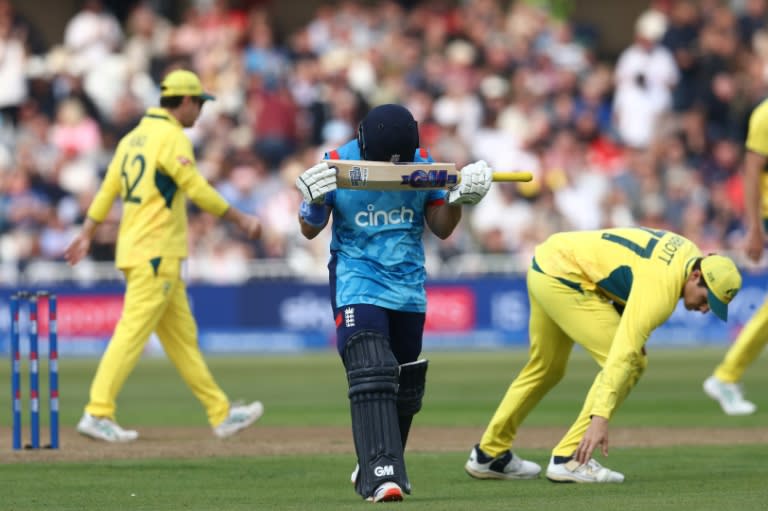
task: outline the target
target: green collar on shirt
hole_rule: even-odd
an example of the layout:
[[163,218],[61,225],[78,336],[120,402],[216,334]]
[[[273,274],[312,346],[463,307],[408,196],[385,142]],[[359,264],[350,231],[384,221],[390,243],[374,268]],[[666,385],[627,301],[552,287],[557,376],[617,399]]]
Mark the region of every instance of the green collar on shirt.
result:
[[181,129],[182,127],[178,120],[173,116],[168,113],[168,111],[163,108],[159,107],[151,107],[145,112],[145,117],[155,119],[161,119],[170,122]]

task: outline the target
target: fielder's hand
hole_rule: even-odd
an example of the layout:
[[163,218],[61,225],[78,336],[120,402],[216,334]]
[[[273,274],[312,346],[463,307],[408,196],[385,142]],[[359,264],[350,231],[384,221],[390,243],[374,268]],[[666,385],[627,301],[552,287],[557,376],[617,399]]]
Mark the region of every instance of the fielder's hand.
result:
[[449,204],[477,204],[486,194],[490,188],[492,181],[492,170],[484,160],[477,161],[477,162],[467,165],[460,170],[461,178],[459,184],[450,189],[448,199]]
[[322,203],[325,195],[330,192],[336,190],[337,186],[336,179],[336,169],[328,167],[327,162],[322,162],[301,173],[296,180],[296,186],[301,192],[306,202],[310,204],[317,204]]
[[592,457],[593,452],[596,448],[600,447],[603,456],[608,456],[608,419],[595,415],[593,415],[590,424],[587,429],[574,454],[574,458],[581,464],[587,463]]
[[64,254],[65,258],[72,267],[85,257],[90,249],[91,241],[89,237],[83,233],[80,233],[74,238],[66,248]]
[[245,234],[248,239],[256,239],[260,237],[262,232],[262,228],[261,223],[258,217],[244,213],[235,207],[229,207],[222,218],[226,219],[234,224]]
[[762,228],[759,226],[748,230],[745,242],[745,248],[746,254],[750,260],[756,263],[760,261],[763,253],[765,241],[765,235]]
[[261,237],[262,230],[262,226],[260,221],[258,217],[250,215],[243,215],[237,223],[242,232],[245,234],[248,239],[257,239]]

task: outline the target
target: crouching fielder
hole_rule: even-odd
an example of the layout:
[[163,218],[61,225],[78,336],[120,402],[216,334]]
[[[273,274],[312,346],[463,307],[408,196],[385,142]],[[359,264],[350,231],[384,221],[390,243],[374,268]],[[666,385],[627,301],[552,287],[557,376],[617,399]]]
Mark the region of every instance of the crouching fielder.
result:
[[[442,240],[450,235],[461,219],[461,205],[478,203],[491,186],[491,170],[485,162],[479,161],[462,168],[461,184],[450,190],[390,192],[336,189],[336,170],[323,162],[305,171],[295,182],[304,197],[299,216],[302,233],[310,240],[319,234],[333,213],[333,228],[329,269],[332,307],[337,328],[337,347],[347,374],[352,427],[358,465],[352,477],[356,490],[363,498],[376,502],[402,500],[403,492],[410,493],[403,452],[414,415],[421,409],[428,361],[419,359],[426,311],[424,253],[422,235],[424,222]],[[326,159],[432,162],[428,152],[420,148],[417,124],[408,110],[398,105],[389,104],[373,108],[359,125],[358,137],[326,155]]]
[[741,276],[733,261],[726,257],[715,255],[704,256],[692,242],[674,233],[643,228],[627,228],[555,234],[537,248],[527,278],[530,307],[529,333],[530,343],[529,361],[507,390],[479,443],[473,447],[464,470],[477,479],[525,479],[537,477],[540,471],[538,464],[520,459],[510,451],[519,426],[534,407],[563,377],[574,342],[579,343],[601,367],[576,420],[554,450],[545,477],[554,482],[623,483],[623,474],[601,466],[591,455],[600,446],[603,456],[608,454],[608,422],[640,377],[647,364],[644,346],[652,331],[665,322],[681,298],[686,309],[704,313],[711,311],[723,321],[727,321],[727,307],[741,287]]

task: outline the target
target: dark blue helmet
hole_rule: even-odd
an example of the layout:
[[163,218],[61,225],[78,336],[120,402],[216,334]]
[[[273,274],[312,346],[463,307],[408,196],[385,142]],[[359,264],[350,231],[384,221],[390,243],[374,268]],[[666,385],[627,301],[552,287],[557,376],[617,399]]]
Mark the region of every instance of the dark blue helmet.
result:
[[415,152],[419,145],[418,126],[411,113],[404,107],[394,104],[385,104],[373,108],[360,123],[358,129],[358,142],[363,160],[375,161],[397,161],[408,162],[413,161]]

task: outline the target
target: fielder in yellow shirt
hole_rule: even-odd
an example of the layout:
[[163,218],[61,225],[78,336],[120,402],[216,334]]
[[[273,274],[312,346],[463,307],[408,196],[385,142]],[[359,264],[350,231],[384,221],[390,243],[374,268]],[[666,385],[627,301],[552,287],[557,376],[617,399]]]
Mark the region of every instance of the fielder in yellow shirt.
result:
[[117,243],[116,266],[125,274],[126,286],[123,311],[112,338],[100,362],[90,389],[90,398],[76,431],[91,438],[112,442],[124,442],[138,439],[138,432],[121,428],[115,420],[116,399],[126,379],[134,368],[150,335],[157,334],[167,355],[204,408],[215,436],[227,437],[250,425],[263,414],[263,406],[258,400],[248,405],[232,405],[211,375],[198,346],[196,323],[189,306],[180,266],[188,251],[186,204],[187,197],[203,210],[234,223],[250,238],[257,238],[262,231],[259,220],[230,206],[197,170],[192,145],[182,130],[195,124],[205,101],[214,97],[204,92],[198,76],[188,70],[174,70],[166,76],[161,85],[160,108],[149,108],[137,126],[120,140],[103,182],[89,209],[82,229],[64,252],[68,262],[73,265],[87,255],[96,228],[107,216],[116,198],[121,197],[122,213]]
[[626,228],[554,234],[537,248],[527,278],[530,307],[529,333],[530,343],[529,360],[507,391],[479,443],[472,450],[464,470],[477,479],[528,479],[538,477],[541,469],[537,463],[520,459],[510,450],[519,426],[534,407],[563,377],[574,343],[580,344],[601,367],[576,420],[552,453],[546,476],[553,482],[622,482],[625,476],[600,465],[591,455],[598,446],[606,456],[608,449],[608,422],[640,377],[647,364],[644,346],[653,331],[667,320],[681,298],[686,309],[705,313],[711,310],[722,320],[727,320],[727,306],[741,287],[741,275],[731,259],[716,255],[703,256],[692,242],[674,233],[643,228]]
[[[750,116],[744,162],[744,186],[747,234],[746,239],[746,254],[752,261],[759,262],[762,257],[766,239],[765,232],[768,227],[768,100],[763,100]],[[736,416],[753,414],[757,408],[755,404],[745,399],[740,382],[746,369],[756,360],[768,342],[768,300],[766,300],[750,319],[711,376],[705,380],[703,387],[706,394],[720,403],[722,410],[728,415]]]

